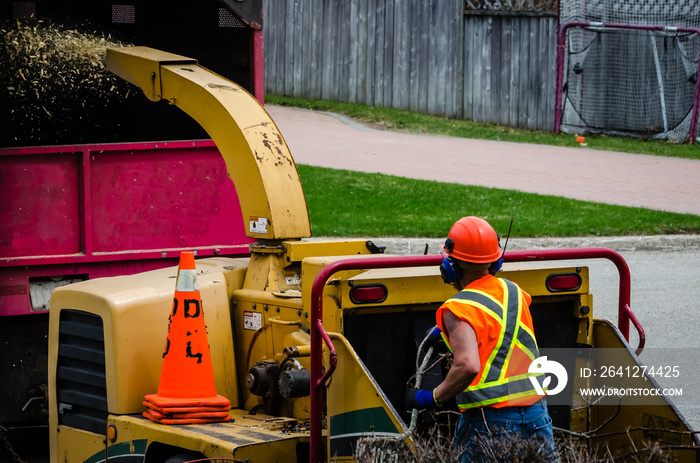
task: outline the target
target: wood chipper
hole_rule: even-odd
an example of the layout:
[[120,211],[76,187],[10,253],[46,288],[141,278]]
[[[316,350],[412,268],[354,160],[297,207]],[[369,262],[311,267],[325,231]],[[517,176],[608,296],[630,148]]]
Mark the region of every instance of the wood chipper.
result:
[[[442,281],[438,269],[442,255],[394,256],[382,254],[382,247],[369,240],[312,240],[305,199],[292,155],[276,125],[258,102],[242,88],[200,67],[194,59],[142,47],[108,49],[107,68],[140,87],[151,101],[166,100],[194,118],[213,139],[226,162],[228,175],[236,186],[248,237],[254,239],[249,258],[197,258],[196,272],[217,394],[231,400],[226,421],[165,424],[145,418],[144,398],[158,391],[170,318],[174,315],[173,292],[180,286],[177,268],[81,282],[56,289],[52,295],[49,343],[51,460],[70,462],[119,461],[178,462],[194,460],[263,462],[351,461],[360,439],[390,439],[411,446],[423,420],[402,405],[407,384],[413,384],[418,369],[427,388],[449,367],[449,357],[436,363],[427,375],[427,357],[420,347],[425,335],[435,324],[435,309],[455,292]],[[585,353],[602,347],[620,353],[620,365],[639,366],[639,360],[627,342],[630,322],[639,330],[640,352],[644,342],[643,331],[629,308],[629,271],[620,255],[608,249],[508,252],[501,276],[516,282],[534,298],[531,308],[539,348],[579,352],[571,361],[576,369],[596,367],[597,358]],[[639,405],[624,396],[611,405],[593,403],[577,391],[598,386],[599,376],[574,375],[571,368],[562,405],[549,405],[555,426],[580,440],[582,448],[593,449],[604,443],[614,452],[632,457],[650,441],[659,443],[681,461],[697,461],[698,441],[677,409],[663,396]],[[532,261],[591,259],[611,259],[620,271],[621,287],[618,325],[594,318],[588,267],[577,265],[528,265]],[[653,384],[653,378],[630,378],[625,388]],[[436,418],[449,428],[452,414]],[[664,423],[652,429],[648,423]]]

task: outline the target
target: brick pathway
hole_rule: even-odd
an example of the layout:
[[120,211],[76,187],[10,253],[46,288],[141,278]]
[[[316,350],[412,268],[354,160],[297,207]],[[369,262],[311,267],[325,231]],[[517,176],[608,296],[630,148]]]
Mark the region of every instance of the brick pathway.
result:
[[340,116],[300,109],[270,105],[266,108],[280,129],[297,163],[367,172],[375,172],[405,177],[482,186],[573,198],[582,200],[700,215],[700,161],[600,151],[590,148],[571,148],[454,138],[439,136],[405,134],[369,129]]

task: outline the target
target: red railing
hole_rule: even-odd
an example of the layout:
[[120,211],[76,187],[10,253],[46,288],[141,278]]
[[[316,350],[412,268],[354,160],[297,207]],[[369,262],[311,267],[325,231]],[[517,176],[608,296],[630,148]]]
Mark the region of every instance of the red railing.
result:
[[[425,256],[395,256],[377,257],[370,259],[344,259],[329,264],[322,269],[313,282],[311,294],[311,338],[310,342],[311,356],[310,372],[311,380],[310,411],[310,462],[314,463],[323,461],[322,430],[323,389],[327,380],[336,368],[337,360],[335,348],[323,325],[323,291],[328,281],[335,273],[348,270],[431,266],[440,264],[443,258],[439,255],[427,255]],[[507,252],[503,257],[506,262],[544,261],[559,260],[594,259],[608,259],[616,265],[620,276],[618,326],[625,339],[629,340],[629,326],[630,320],[639,333],[639,343],[637,354],[641,353],[645,342],[644,330],[630,309],[630,273],[626,262],[620,254],[607,248],[585,248],[583,249],[568,249]],[[322,339],[328,347],[330,354],[330,366],[327,372],[322,375]]]

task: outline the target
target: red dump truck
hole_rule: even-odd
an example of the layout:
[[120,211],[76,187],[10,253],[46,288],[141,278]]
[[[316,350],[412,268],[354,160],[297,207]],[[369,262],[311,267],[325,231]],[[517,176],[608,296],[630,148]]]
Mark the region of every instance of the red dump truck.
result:
[[239,256],[248,254],[248,245],[252,240],[246,237],[235,187],[226,177],[226,165],[212,140],[174,142],[8,148],[0,149],[0,329],[0,371],[1,379],[0,421],[12,443],[20,439],[17,431],[47,424],[45,389],[47,378],[47,343],[49,299],[53,289],[73,282],[101,277],[131,274],[174,265],[182,250],[194,250],[198,256]]
[[133,97],[137,91],[107,82],[106,72],[80,51],[104,48],[106,42],[168,44],[169,48],[199,56],[212,70],[238,83],[263,102],[262,0],[233,1],[225,0],[107,3],[88,0],[60,1],[38,0],[34,2],[0,2],[0,26],[14,41],[1,48],[4,84],[0,90],[0,320],[0,461],[13,457],[6,449],[5,437],[22,457],[48,447],[46,398],[49,294],[57,287],[82,280],[136,273],[174,265],[182,249],[195,250],[198,256],[241,256],[249,253],[236,189],[226,178],[226,166],[216,146],[199,126],[174,108],[151,110],[152,103]]

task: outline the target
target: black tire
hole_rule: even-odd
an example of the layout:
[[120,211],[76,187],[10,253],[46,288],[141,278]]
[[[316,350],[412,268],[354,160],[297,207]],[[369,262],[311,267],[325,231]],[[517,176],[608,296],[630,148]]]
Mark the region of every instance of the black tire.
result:
[[191,453],[180,453],[168,458],[164,463],[184,463],[196,460],[202,460],[203,456]]

